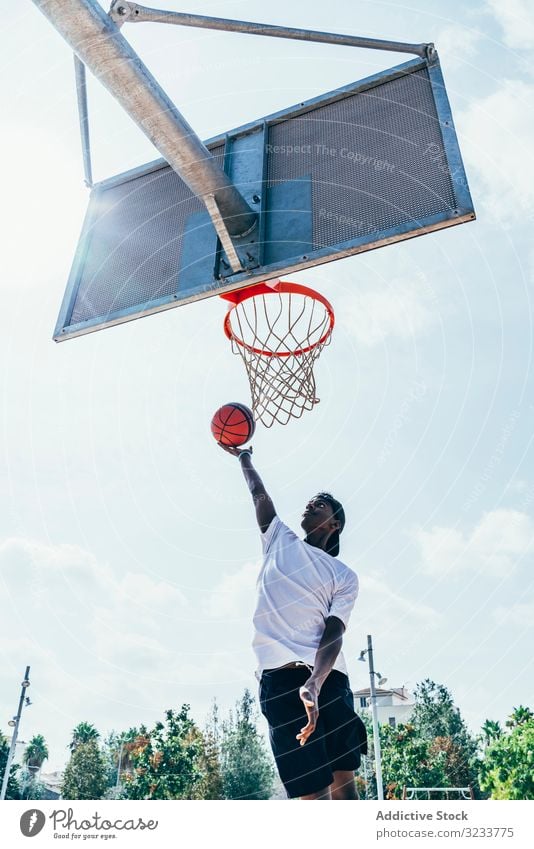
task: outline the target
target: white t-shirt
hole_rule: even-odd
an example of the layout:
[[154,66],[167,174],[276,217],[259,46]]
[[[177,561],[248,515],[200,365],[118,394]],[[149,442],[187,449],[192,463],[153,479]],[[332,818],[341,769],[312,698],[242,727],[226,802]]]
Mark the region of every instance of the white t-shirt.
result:
[[[255,629],[253,645],[258,661],[258,671],[282,666],[293,661],[301,661],[312,666],[325,626],[327,616],[337,616],[346,626],[356,599],[359,585],[356,573],[336,558],[302,540],[276,516],[262,537],[264,558],[257,584],[258,597],[253,621]],[[341,651],[332,667],[346,674],[346,665]]]

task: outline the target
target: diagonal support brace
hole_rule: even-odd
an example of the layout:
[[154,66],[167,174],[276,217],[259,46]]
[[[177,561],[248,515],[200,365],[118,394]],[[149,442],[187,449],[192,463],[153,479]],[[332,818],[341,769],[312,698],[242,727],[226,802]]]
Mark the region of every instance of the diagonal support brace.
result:
[[120,32],[113,20],[108,16],[96,0],[33,0],[34,5],[43,13],[71,47],[80,61],[84,63],[117,100],[196,196],[202,199],[213,194],[226,228],[231,238],[243,236],[255,226],[257,217],[244,198]]
[[124,23],[147,22],[165,23],[177,25],[291,39],[311,42],[324,43],[413,54],[432,61],[435,53],[434,45],[430,43],[408,43],[341,34],[286,27],[254,22],[242,21],[148,8],[128,0],[113,0],[109,13],[118,26]]

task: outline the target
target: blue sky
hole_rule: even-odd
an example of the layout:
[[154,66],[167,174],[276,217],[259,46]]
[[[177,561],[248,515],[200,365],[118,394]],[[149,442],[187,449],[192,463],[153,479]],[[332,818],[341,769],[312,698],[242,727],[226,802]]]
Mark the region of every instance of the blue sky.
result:
[[[488,717],[503,720],[518,703],[532,704],[534,512],[532,333],[534,186],[534,18],[526,0],[472,3],[402,2],[249,2],[190,2],[188,11],[410,41],[434,41],[439,51],[478,219],[472,223],[293,276],[325,293],[337,313],[335,336],[316,369],[321,405],[286,428],[257,429],[255,459],[283,519],[296,528],[305,501],[318,489],[331,489],[347,508],[341,555],[360,575],[361,591],[344,644],[354,689],[367,686],[366,667],[355,660],[372,632],[377,666],[392,685],[412,687],[426,676],[448,685],[473,731]],[[4,185],[0,357],[2,453],[0,467],[0,728],[7,733],[26,663],[32,665],[31,707],[24,712],[21,739],[43,732],[52,750],[47,769],[63,766],[72,727],[85,719],[104,732],[158,720],[166,708],[188,702],[201,723],[214,696],[228,708],[247,686],[254,689],[251,619],[260,549],[252,508],[237,465],[215,445],[208,430],[212,411],[224,401],[249,398],[246,378],[221,329],[225,307],[215,298],[56,346],[51,338],[88,197],[82,178],[71,52],[37,9],[27,1],[5,10],[4,74],[12,82],[2,90]],[[406,60],[403,56],[145,24],[123,32],[203,138]],[[97,83],[89,85],[96,179],[156,158],[154,149]]]

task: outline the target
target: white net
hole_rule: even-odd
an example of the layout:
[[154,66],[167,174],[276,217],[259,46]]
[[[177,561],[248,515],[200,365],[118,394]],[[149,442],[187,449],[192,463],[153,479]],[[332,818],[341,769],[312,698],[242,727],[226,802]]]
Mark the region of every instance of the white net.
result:
[[311,410],[318,401],[313,368],[325,345],[330,342],[333,323],[333,313],[329,304],[314,292],[294,284],[279,283],[256,294],[245,293],[242,300],[231,307],[226,320],[227,331],[231,337],[233,352],[241,356],[249,378],[254,416],[269,428],[275,423],[286,424],[292,418],[299,418],[305,410]]

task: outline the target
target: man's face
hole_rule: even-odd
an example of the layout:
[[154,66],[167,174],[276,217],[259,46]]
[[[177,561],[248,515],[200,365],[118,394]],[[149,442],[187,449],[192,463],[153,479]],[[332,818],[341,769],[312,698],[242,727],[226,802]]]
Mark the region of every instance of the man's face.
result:
[[318,497],[310,500],[307,504],[302,517],[301,526],[307,535],[320,528],[330,530],[334,530],[340,526],[339,521],[335,519],[332,507],[328,501]]

